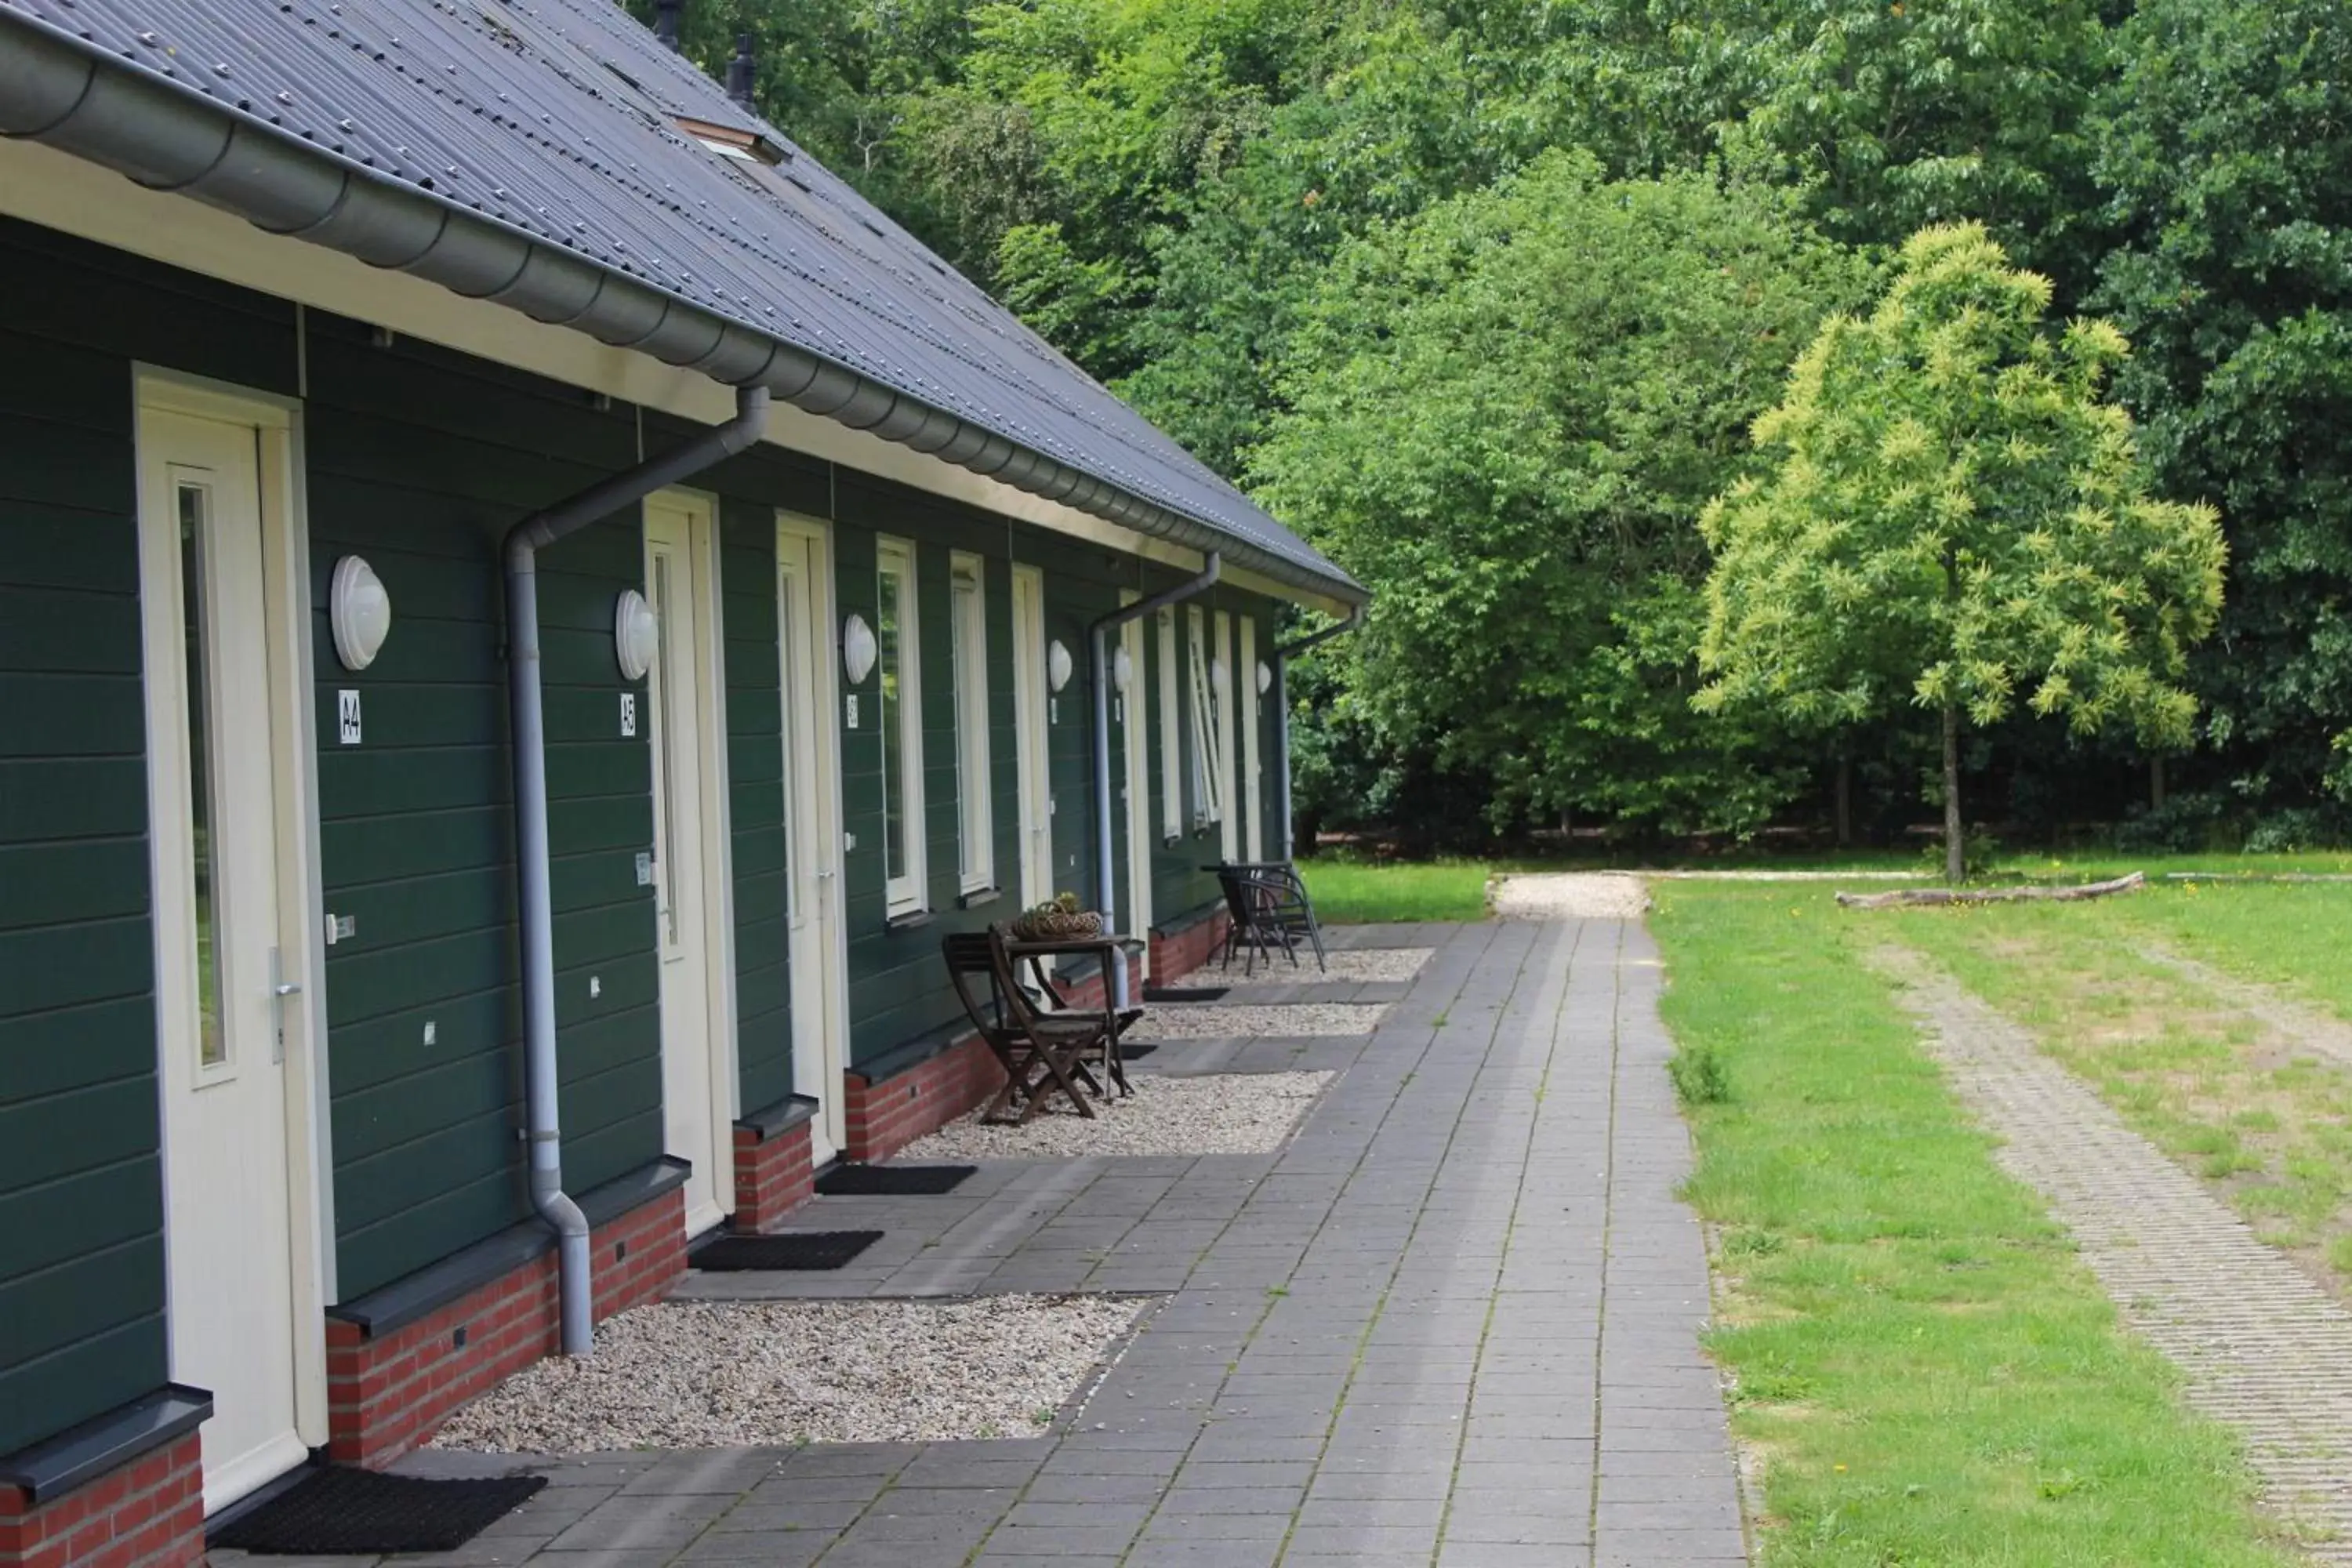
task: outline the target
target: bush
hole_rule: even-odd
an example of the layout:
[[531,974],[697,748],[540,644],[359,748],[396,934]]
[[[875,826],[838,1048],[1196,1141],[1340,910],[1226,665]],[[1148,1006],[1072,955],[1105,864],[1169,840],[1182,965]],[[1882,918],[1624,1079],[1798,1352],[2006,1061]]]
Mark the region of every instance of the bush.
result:
[[1710,1044],[1681,1046],[1669,1059],[1669,1070],[1678,1100],[1687,1108],[1727,1103],[1731,1099],[1728,1069],[1720,1053]]

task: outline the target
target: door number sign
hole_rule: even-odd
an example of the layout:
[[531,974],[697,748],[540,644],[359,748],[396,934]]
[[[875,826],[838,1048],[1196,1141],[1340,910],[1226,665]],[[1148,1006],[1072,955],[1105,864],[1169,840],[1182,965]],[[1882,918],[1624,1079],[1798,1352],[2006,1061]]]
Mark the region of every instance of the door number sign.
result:
[[361,696],[358,689],[342,689],[338,690],[339,741],[341,745],[359,745],[362,741],[362,721]]
[[634,738],[637,733],[636,699],[635,693],[624,692],[619,697],[620,733],[623,738]]

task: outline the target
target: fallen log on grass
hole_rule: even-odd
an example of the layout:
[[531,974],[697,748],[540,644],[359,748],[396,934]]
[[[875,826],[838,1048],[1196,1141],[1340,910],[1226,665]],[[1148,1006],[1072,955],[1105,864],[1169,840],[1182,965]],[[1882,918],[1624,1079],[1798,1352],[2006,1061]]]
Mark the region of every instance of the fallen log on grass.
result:
[[2107,881],[2055,887],[2025,887],[1997,889],[1909,889],[1874,894],[1836,893],[1836,902],[1843,908],[1872,909],[1901,905],[1951,905],[2035,900],[2071,901],[2094,899],[2127,891],[2145,886],[2146,879],[2142,872],[2135,871]]

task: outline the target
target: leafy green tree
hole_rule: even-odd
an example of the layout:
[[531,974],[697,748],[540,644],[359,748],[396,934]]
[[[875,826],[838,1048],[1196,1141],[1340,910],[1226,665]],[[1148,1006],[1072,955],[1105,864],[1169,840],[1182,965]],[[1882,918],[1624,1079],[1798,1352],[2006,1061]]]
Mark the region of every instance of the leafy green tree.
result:
[[1957,882],[1965,869],[1959,767],[1962,726],[1990,726],[2022,705],[2036,717],[2063,716],[2081,734],[2124,723],[2159,745],[2187,741],[2197,705],[2179,681],[2190,646],[2209,633],[2220,611],[2224,549],[2213,510],[2150,498],[2126,413],[2102,398],[2106,381],[2128,352],[2123,336],[2104,321],[2077,320],[2054,337],[2044,329],[2049,281],[2013,267],[1980,225],[1927,227],[1904,246],[1893,287],[1868,318],[1832,317],[1791,370],[1784,400],[1755,423],[1755,443],[1773,458],[1768,476],[1744,479],[1707,509],[1701,526],[1715,554],[1699,658],[1709,678],[1696,706],[1714,714],[1760,706],[1800,725],[1872,719],[1901,694],[1940,716],[1947,875]]
[[1771,398],[1796,352],[1825,313],[1859,297],[1864,274],[1850,254],[1808,231],[1782,196],[1694,177],[1610,184],[1589,156],[1553,154],[1492,187],[1440,203],[1343,248],[1308,306],[1279,385],[1287,406],[1252,460],[1257,491],[1282,515],[1298,521],[1374,592],[1367,630],[1343,642],[1345,711],[1402,756],[1425,756],[1438,773],[1477,782],[1496,830],[1578,812],[1671,831],[1752,825],[1790,793],[1790,782],[1761,734],[1691,713],[1704,547],[1695,526],[1701,508],[1746,461],[1745,426]]
[[2144,0],[2120,35],[2125,67],[2109,94],[2097,165],[2121,242],[2105,261],[2097,301],[2137,347],[2116,388],[2142,421],[2144,448],[2167,489],[2214,497],[2230,528],[2233,581],[2219,634],[2192,667],[2234,811],[2309,812],[2331,783],[2339,798],[2352,798],[2352,753],[2330,747],[2352,729],[2352,9],[2336,0]]

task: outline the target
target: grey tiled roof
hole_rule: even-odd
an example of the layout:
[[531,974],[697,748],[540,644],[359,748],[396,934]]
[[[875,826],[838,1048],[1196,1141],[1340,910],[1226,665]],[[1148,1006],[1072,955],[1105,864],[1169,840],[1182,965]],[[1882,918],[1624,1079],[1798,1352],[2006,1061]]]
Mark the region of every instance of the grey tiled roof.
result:
[[[608,0],[0,0],[0,53],[9,22],[31,21],[247,121],[261,122],[374,178],[510,229],[762,335],[790,344],[1286,563],[1297,574],[1358,595],[1341,572],[1084,374],[811,157],[752,118]],[[682,117],[764,135],[785,151],[778,165],[723,156],[678,127]]]

